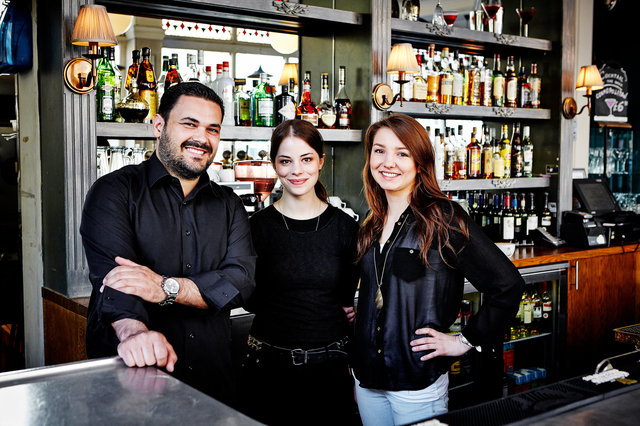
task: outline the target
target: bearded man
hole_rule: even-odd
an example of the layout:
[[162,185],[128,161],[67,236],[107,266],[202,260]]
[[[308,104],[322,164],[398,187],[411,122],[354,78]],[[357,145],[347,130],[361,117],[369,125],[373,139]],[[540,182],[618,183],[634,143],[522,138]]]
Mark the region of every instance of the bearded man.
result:
[[95,182],[86,197],[80,230],[89,267],[92,287],[86,335],[87,353],[90,358],[119,355],[129,367],[161,366],[184,382],[224,402],[232,403],[235,391],[231,355],[230,310],[243,304],[254,289],[255,253],[252,244],[246,212],[240,200],[230,189],[211,182],[206,171],[212,162],[219,144],[224,102],[212,90],[198,82],[184,82],[168,88],[163,95],[158,113],[152,119],[152,129],[157,141],[157,149],[150,159],[138,165],[127,166],[104,176]]

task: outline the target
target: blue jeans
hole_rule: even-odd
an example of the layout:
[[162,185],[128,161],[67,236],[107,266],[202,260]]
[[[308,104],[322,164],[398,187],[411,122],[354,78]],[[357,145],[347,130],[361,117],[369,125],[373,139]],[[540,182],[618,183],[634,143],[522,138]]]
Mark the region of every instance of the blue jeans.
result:
[[447,412],[448,402],[448,395],[446,394],[439,399],[426,402],[417,399],[409,401],[401,396],[407,391],[390,391],[362,388],[356,378],[356,385],[355,385],[357,401],[361,419],[364,426],[379,426],[402,425],[418,422],[427,418]]

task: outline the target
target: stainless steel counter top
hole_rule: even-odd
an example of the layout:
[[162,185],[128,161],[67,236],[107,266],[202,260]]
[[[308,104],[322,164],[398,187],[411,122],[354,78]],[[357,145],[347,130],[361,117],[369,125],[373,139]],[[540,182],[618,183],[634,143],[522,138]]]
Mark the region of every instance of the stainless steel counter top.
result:
[[183,383],[155,367],[137,368],[127,368],[119,358],[107,358],[0,374],[0,425],[146,425],[181,425],[259,425],[259,423]]

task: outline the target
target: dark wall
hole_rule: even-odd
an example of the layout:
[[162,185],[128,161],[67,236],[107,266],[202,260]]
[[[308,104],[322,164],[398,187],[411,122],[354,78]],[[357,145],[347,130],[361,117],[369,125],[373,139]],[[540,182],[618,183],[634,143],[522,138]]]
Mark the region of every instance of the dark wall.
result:
[[634,47],[637,41],[638,12],[640,14],[640,2],[636,0],[617,0],[614,8],[609,10],[603,0],[594,0],[593,43],[593,63],[599,66],[606,62],[619,64],[626,70],[629,81],[629,121],[637,131],[640,121],[640,60]]

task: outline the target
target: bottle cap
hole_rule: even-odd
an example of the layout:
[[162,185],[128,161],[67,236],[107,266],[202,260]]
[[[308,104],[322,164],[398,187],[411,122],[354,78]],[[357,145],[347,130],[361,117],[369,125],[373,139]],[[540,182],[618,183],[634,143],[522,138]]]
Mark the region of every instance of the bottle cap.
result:
[[145,57],[151,56],[150,55],[150,48],[148,47],[143,47],[142,50],[142,56]]
[[210,72],[212,71],[212,67],[210,66],[205,66],[205,70],[206,72]]

